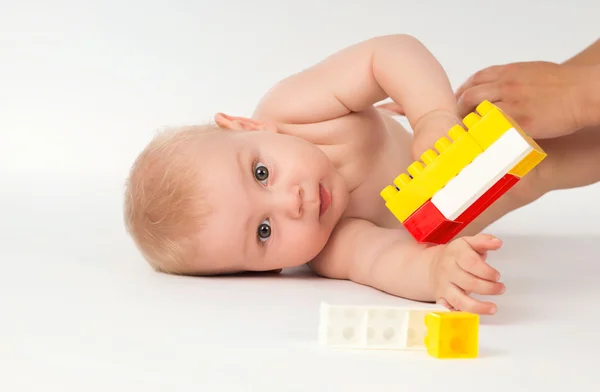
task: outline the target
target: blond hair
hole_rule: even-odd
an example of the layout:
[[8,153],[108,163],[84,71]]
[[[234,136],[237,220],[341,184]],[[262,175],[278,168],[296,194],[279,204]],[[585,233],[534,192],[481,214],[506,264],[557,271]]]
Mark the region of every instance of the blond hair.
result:
[[126,183],[124,206],[125,227],[143,256],[155,270],[171,274],[190,273],[190,263],[197,255],[197,233],[205,216],[210,212],[210,208],[203,199],[200,174],[196,162],[199,152],[189,151],[200,146],[204,135],[220,130],[214,124],[170,129],[157,134],[135,160]]

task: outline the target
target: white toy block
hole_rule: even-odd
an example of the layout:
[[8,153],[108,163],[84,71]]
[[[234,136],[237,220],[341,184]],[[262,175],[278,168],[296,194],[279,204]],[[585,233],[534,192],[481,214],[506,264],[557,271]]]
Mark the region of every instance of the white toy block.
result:
[[448,220],[455,220],[470,206],[523,159],[534,149],[516,129],[512,128],[504,133],[500,138],[479,155],[455,177],[433,196],[431,201]]
[[426,349],[424,342],[427,331],[425,324],[425,316],[431,312],[440,312],[449,311],[445,308],[416,308],[385,306],[364,306],[330,305],[322,302],[320,309],[319,342],[324,345],[341,348],[382,349]]

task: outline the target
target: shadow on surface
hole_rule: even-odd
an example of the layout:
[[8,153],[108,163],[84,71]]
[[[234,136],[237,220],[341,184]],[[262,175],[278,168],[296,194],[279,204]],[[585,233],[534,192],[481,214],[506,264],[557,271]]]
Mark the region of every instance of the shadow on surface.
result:
[[238,279],[242,278],[247,279],[283,279],[294,280],[317,279],[321,279],[307,266],[301,266],[283,270],[279,270],[255,272],[241,272],[210,276],[187,276],[190,278],[217,279],[227,280],[230,279]]
[[505,357],[509,355],[511,351],[505,350],[500,350],[493,348],[492,348],[485,346],[481,346],[480,345],[477,359],[489,359],[501,357]]
[[600,238],[592,237],[546,236],[522,236],[510,235],[501,237],[504,241],[504,247],[495,254],[490,254],[489,262],[502,273],[502,281],[507,285],[506,293],[502,296],[484,298],[488,300],[497,301],[499,309],[496,315],[489,317],[482,317],[481,323],[490,325],[499,324],[526,324],[551,321],[556,317],[561,306],[572,308],[578,306],[589,299],[597,297],[600,280],[600,265],[597,261],[597,251]]

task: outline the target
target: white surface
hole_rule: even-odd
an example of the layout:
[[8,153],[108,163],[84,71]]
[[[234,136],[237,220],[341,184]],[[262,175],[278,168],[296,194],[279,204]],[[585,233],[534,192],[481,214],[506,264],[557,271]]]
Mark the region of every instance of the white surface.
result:
[[541,59],[561,61],[598,37],[597,2],[506,1],[489,3],[456,1],[433,7],[432,2],[378,1],[229,2],[201,1],[0,1],[0,205],[3,209],[0,224],[0,391],[8,391],[391,391],[528,391],[541,384],[586,391],[597,384],[599,341],[597,337],[600,267],[597,257],[600,211],[598,186],[552,194],[499,222],[492,231],[505,237],[506,249],[489,257],[502,274],[508,290],[499,300],[499,314],[482,319],[480,360],[453,362],[433,360],[422,353],[343,351],[320,347],[316,341],[320,302],[404,305],[408,303],[351,283],[317,279],[301,271],[288,271],[279,277],[201,279],[153,274],[143,262],[124,233],[121,220],[122,184],[133,157],[156,129],[165,125],[205,121],[217,110],[249,116],[256,101],[273,82],[346,45],[379,34],[405,32],[421,38],[445,65],[455,86],[478,69],[493,63]]
[[448,220],[455,220],[470,206],[531,152],[533,148],[521,135],[516,129],[510,128],[500,138],[480,154],[467,166],[462,170],[431,198],[431,201]]

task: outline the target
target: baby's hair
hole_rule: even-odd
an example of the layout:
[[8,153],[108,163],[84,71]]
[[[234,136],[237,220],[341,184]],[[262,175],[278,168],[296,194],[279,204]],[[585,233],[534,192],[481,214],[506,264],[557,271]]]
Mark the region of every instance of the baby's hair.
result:
[[221,131],[215,124],[202,125],[168,129],[157,134],[135,160],[126,183],[124,206],[125,227],[143,256],[154,269],[160,272],[175,274],[189,273],[191,260],[197,257],[196,237],[202,221],[211,210],[203,198],[199,166],[194,162],[200,159],[200,147],[206,135]]

